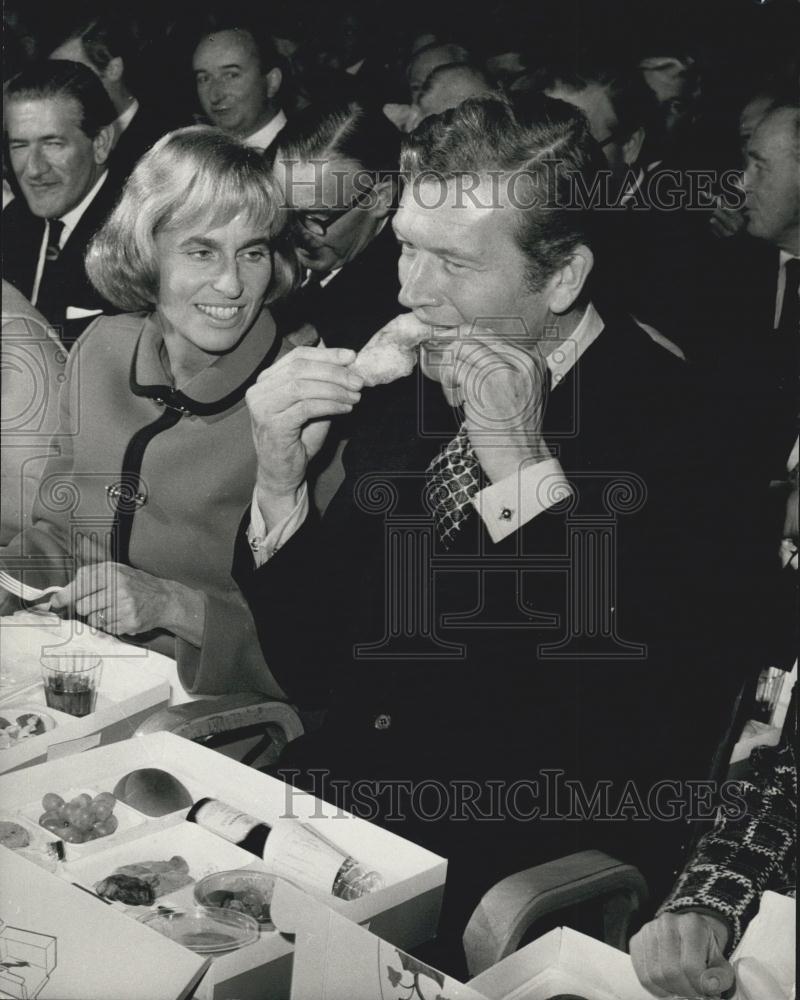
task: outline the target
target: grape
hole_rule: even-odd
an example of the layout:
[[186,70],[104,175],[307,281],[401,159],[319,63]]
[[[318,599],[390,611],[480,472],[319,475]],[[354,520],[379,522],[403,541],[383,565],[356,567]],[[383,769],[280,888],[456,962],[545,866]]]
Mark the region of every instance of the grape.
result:
[[93,803],[94,817],[99,821],[103,821],[109,818],[112,814],[114,807],[104,800],[98,803],[97,802]]
[[94,812],[91,808],[86,807],[82,807],[77,814],[72,822],[75,828],[82,832],[87,832],[94,827],[96,820]]
[[101,802],[107,803],[112,811],[116,802],[116,797],[111,792],[102,792],[96,795],[92,801],[96,808]]
[[61,796],[54,793],[46,793],[42,800],[42,807],[47,811],[52,811],[60,809],[65,804],[64,800]]
[[67,825],[66,827],[59,831],[61,837],[65,842],[77,844],[84,842],[84,834],[71,825]]
[[40,825],[46,825],[47,822],[58,823],[64,825],[64,821],[62,820],[60,812],[57,810],[47,810],[40,816],[38,821]]
[[77,805],[80,807],[89,807],[92,803],[92,797],[86,793],[82,793],[72,799],[70,805]]
[[100,836],[106,836],[114,833],[118,826],[118,822],[115,816],[111,815],[105,820],[95,823],[94,828],[95,832]]
[[83,807],[82,804],[78,803],[74,800],[63,807],[62,812],[68,823],[74,825],[78,816],[81,812]]

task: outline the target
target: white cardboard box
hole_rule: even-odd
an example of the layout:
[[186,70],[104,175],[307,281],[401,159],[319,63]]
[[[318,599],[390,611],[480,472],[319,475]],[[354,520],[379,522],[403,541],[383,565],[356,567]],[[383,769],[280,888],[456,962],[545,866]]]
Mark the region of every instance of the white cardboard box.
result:
[[180,947],[21,858],[12,851],[0,847],[0,958],[0,995],[22,1000],[100,1000],[178,1000],[187,996],[207,965],[206,959]]
[[628,955],[565,927],[550,932],[464,985],[415,959],[373,934],[372,929],[352,924],[324,902],[302,895],[295,887],[282,882],[273,896],[273,918],[280,927],[296,934],[295,968],[290,1000],[403,1000],[416,995],[444,1000],[546,1000],[559,994],[572,994],[592,1000],[653,1000],[638,982]]
[[[156,733],[88,751],[78,757],[60,759],[0,777],[0,802],[6,814],[34,802],[47,792],[74,788],[77,784],[111,790],[120,777],[138,767],[157,767],[171,772],[185,784],[193,798],[213,796],[271,823],[287,813],[307,822],[347,853],[385,876],[386,888],[350,903],[326,897],[333,909],[355,923],[369,921],[373,930],[386,940],[407,949],[435,936],[446,874],[446,860],[369,823],[346,814],[313,797],[203,747],[169,733]],[[278,931],[263,933],[258,943],[214,959],[195,994],[202,1000],[285,1000],[289,997],[294,944]],[[183,821],[184,812],[133,826],[108,838],[109,849]],[[72,878],[83,850],[79,847],[71,852],[61,870],[61,880]],[[8,896],[22,897],[30,890],[20,879],[3,888]],[[111,908],[69,885],[69,893],[80,895],[103,915]],[[101,840],[88,845],[93,863],[102,859]],[[86,994],[81,1000],[116,1000],[113,994]],[[59,875],[36,873],[53,883],[59,883]],[[127,923],[134,923],[128,915],[119,914]],[[145,992],[140,1000],[152,1000]],[[226,860],[219,868],[230,868]]]
[[[162,667],[173,662],[160,654],[122,642],[75,622],[58,622],[52,626],[27,624],[28,616],[25,624],[15,627],[13,618],[4,618],[0,630],[0,661],[3,677],[35,681],[39,678],[38,653],[31,650],[54,650],[69,644],[96,651],[104,660],[95,712],[80,719],[47,708],[42,684],[3,700],[4,685],[0,685],[0,715],[7,717],[17,706],[32,710],[39,709],[54,718],[57,724],[55,728],[38,736],[30,737],[16,745],[0,751],[0,774],[37,764],[54,757],[68,755],[129,738],[141,722],[170,699],[170,687]],[[81,626],[85,634],[78,636],[71,633],[72,626]],[[16,659],[24,653],[25,663],[17,666]]]

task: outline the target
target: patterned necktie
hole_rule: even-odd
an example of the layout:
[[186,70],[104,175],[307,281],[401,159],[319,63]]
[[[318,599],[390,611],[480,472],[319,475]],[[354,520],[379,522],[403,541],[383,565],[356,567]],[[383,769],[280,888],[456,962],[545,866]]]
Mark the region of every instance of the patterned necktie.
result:
[[472,508],[470,501],[481,489],[481,470],[467,433],[466,423],[463,423],[454,439],[447,444],[435,457],[426,470],[429,481],[429,495],[437,532],[445,548],[449,548],[457,531],[469,515]]

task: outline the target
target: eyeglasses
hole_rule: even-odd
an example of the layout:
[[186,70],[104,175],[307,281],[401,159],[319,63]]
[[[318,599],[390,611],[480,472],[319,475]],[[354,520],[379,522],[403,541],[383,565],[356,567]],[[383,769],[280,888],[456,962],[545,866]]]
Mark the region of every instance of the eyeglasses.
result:
[[330,228],[344,216],[348,214],[356,208],[361,207],[363,199],[372,192],[359,191],[348,206],[340,209],[325,209],[325,217],[320,217],[313,210],[309,212],[300,210],[293,211],[293,218],[296,223],[314,236],[324,237]]

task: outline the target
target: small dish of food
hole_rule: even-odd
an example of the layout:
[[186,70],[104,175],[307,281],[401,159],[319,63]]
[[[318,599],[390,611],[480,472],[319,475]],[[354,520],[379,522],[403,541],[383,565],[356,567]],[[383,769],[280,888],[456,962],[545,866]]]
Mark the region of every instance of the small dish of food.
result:
[[251,916],[233,910],[196,906],[181,910],[160,909],[145,914],[138,920],[178,944],[196,953],[204,955],[216,955],[240,949],[259,940],[258,923]]
[[11,707],[7,706],[0,707],[0,749],[8,749],[29,738],[41,735],[55,728],[56,723],[52,716],[35,708],[24,706]]
[[247,914],[252,917],[263,927],[267,925],[272,926],[270,922],[270,905],[274,889],[275,876],[267,872],[244,869],[218,872],[207,876],[195,884],[194,895],[198,904]]

